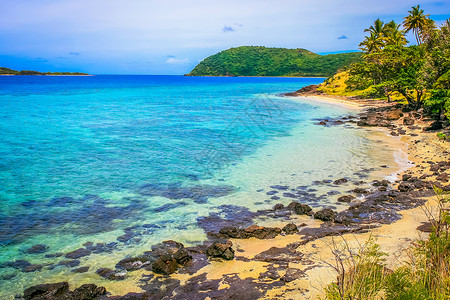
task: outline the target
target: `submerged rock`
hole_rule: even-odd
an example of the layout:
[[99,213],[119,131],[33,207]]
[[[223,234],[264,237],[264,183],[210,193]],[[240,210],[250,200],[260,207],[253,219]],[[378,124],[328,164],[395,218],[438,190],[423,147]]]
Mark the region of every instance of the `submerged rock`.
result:
[[34,245],[25,251],[26,253],[31,254],[40,254],[45,252],[48,251],[48,246],[47,246],[43,244],[37,244],[35,245]]
[[118,262],[115,267],[118,269],[123,269],[128,271],[132,271],[137,270],[143,267],[144,265],[149,263],[149,261],[145,258],[141,257],[137,257],[135,258],[126,258]]
[[67,258],[76,259],[86,256],[91,255],[91,251],[87,250],[89,249],[82,248],[80,248],[76,250],[68,253],[64,256]]
[[109,280],[123,280],[125,279],[126,271],[124,272],[120,272],[107,268],[101,268],[97,270],[96,273],[102,277]]

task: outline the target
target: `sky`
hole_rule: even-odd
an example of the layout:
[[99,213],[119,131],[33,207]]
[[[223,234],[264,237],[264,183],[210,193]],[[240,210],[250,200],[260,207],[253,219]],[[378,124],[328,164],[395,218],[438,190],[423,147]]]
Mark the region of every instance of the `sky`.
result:
[[[197,63],[208,56],[229,48],[246,45],[293,48],[304,48],[319,54],[355,50],[364,37],[364,29],[369,27],[376,18],[401,22],[411,8],[418,4],[439,24],[450,17],[450,0],[413,1],[405,0],[386,0],[368,1],[344,0],[145,0],[0,0],[0,66],[21,70],[88,72],[92,74],[145,74],[164,75],[188,73]],[[414,42],[413,36],[409,35],[407,40]]]

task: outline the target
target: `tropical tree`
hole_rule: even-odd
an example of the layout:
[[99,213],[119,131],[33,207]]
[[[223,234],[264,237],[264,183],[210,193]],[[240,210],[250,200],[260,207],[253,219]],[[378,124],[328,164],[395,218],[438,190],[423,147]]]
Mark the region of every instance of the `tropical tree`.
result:
[[411,8],[413,9],[409,11],[409,15],[404,18],[403,25],[406,33],[412,30],[415,36],[418,45],[420,45],[422,41],[421,38],[421,34],[426,28],[431,27],[434,23],[429,17],[429,15],[424,15],[424,10],[420,9],[420,5],[415,6]]
[[367,32],[371,35],[365,37],[365,40],[359,45],[362,50],[368,53],[381,50],[384,46],[385,40],[385,28],[383,20],[382,22],[379,18],[373,22],[375,23],[368,28],[363,31]]
[[391,21],[385,25],[384,36],[385,34],[385,41],[387,45],[392,45],[403,46],[407,44],[409,42],[406,40],[405,33],[403,30],[399,30],[401,25],[396,23],[393,20]]

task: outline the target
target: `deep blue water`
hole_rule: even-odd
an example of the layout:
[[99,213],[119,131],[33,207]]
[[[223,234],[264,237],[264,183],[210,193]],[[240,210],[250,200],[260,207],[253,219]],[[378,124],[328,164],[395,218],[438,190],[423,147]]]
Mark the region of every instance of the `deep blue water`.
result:
[[[289,167],[303,176],[295,182],[309,184],[315,176],[350,175],[353,168],[362,167],[370,161],[369,150],[371,146],[360,132],[324,128],[314,125],[316,118],[337,116],[350,113],[347,109],[323,104],[308,104],[277,96],[281,93],[296,90],[304,86],[322,82],[323,78],[264,78],[156,76],[0,76],[0,256],[0,295],[18,291],[29,283],[43,281],[56,274],[67,277],[70,272],[49,267],[33,273],[22,273],[20,268],[1,264],[23,258],[33,263],[52,263],[43,254],[74,251],[88,241],[107,243],[111,249],[128,254],[138,252],[152,244],[168,238],[194,243],[205,238],[197,223],[198,217],[206,215],[223,203],[253,208],[263,200],[256,190],[284,177],[283,172]],[[46,253],[30,255],[26,250],[34,244],[45,244],[48,248]],[[303,139],[301,145],[284,146],[297,141]],[[134,238],[120,237],[130,232]],[[336,158],[330,148],[342,155]],[[295,163],[287,161],[291,157]]]

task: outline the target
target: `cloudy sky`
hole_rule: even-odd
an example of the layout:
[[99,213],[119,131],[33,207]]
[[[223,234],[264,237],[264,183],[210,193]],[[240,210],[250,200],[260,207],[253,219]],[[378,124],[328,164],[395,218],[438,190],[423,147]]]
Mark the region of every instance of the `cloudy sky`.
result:
[[407,0],[380,0],[376,1],[338,0],[141,0],[0,0],[0,65],[16,69],[32,69],[42,71],[82,71],[94,74],[183,74],[188,72],[202,59],[221,50],[243,45],[296,48],[304,48],[319,53],[324,53],[359,49],[358,45],[364,36],[364,30],[378,17],[385,21],[395,20],[400,23],[411,7],[418,4],[439,23],[450,17],[450,0],[413,1]]

